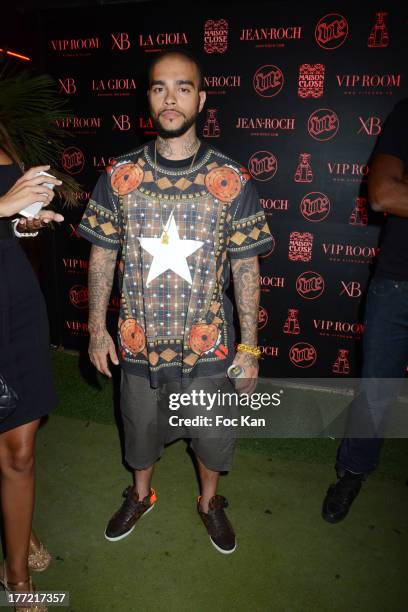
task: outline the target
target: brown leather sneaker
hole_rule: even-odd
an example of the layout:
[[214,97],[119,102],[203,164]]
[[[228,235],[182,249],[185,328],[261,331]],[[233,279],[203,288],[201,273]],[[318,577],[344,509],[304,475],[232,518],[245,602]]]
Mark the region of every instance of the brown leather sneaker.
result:
[[138,493],[134,491],[134,487],[130,486],[122,493],[125,500],[120,508],[112,517],[109,522],[105,532],[105,538],[110,541],[118,541],[128,536],[133,530],[137,521],[145,514],[152,510],[157,500],[156,492],[152,487],[149,494],[143,500],[139,501]]
[[237,546],[235,534],[231,524],[228,519],[223,509],[229,506],[225,497],[219,495],[215,495],[210,500],[208,513],[202,512],[200,505],[201,495],[197,501],[197,509],[210,537],[211,542],[218,551],[223,554],[230,554],[235,551]]

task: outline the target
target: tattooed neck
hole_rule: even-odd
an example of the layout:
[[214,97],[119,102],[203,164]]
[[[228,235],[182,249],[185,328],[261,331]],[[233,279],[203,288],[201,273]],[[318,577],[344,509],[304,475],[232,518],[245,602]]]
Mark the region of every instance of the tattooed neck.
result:
[[188,134],[185,138],[171,139],[165,139],[158,135],[156,143],[158,153],[167,159],[185,159],[194,155],[197,151],[200,145],[200,141],[195,134]]

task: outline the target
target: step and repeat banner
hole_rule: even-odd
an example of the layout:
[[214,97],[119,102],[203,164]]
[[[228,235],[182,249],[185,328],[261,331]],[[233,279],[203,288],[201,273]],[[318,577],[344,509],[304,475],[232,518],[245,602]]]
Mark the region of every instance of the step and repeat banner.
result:
[[[114,157],[136,147],[156,136],[146,103],[146,69],[153,56],[173,46],[189,49],[202,63],[207,100],[198,125],[199,137],[246,165],[257,188],[274,237],[274,247],[261,258],[261,306],[259,312],[259,342],[263,351],[262,376],[349,377],[358,375],[366,287],[376,257],[383,216],[372,212],[367,204],[367,180],[370,170],[370,157],[384,121],[396,102],[408,94],[407,80],[404,69],[408,23],[402,7],[388,3],[345,3],[317,4],[252,2],[247,6],[203,5],[199,13],[158,3],[119,4],[91,9],[62,9],[42,13],[44,69],[54,77],[59,95],[68,99],[75,116],[59,118],[58,126],[69,129],[73,135],[61,158],[61,167],[79,181],[84,189],[76,194],[81,207],[66,213],[67,222],[58,233],[56,258],[59,332],[58,342],[68,348],[81,349],[87,345],[87,273],[90,244],[77,235],[77,224],[98,176]],[[113,328],[120,301],[115,291],[108,307],[109,324]]]

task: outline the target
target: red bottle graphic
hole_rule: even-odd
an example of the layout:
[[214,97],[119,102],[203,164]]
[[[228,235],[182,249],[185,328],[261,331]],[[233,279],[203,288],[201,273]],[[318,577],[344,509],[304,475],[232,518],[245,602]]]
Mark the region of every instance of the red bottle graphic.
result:
[[220,135],[220,128],[219,123],[217,119],[217,109],[207,109],[207,117],[204,125],[203,132],[203,136],[207,138],[218,138]]
[[333,365],[332,371],[336,374],[342,374],[346,375],[350,373],[350,367],[348,358],[349,350],[343,349],[339,349],[337,357]]
[[389,13],[383,12],[376,12],[376,22],[373,27],[368,38],[367,46],[373,48],[383,48],[388,46],[389,42],[389,37],[388,30],[385,23],[384,18]]
[[285,334],[298,335],[300,332],[300,327],[299,322],[297,316],[300,310],[294,309],[288,309],[288,316],[285,322],[283,327],[283,331]]
[[366,204],[368,199],[360,197],[357,197],[355,201],[356,203],[354,208],[350,216],[349,220],[349,224],[353,225],[357,225],[364,226],[368,225],[368,216]]
[[312,169],[310,164],[311,154],[307,153],[299,153],[299,161],[294,177],[294,182],[305,183],[309,183],[313,181],[313,174]]

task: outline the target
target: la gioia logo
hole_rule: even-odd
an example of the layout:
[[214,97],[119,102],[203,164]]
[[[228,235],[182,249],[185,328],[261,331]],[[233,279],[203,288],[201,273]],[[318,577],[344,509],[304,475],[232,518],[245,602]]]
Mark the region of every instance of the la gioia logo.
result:
[[278,164],[277,159],[274,154],[269,151],[261,150],[253,154],[249,159],[248,168],[251,175],[255,180],[262,181],[267,181],[273,178],[277,172]]
[[228,47],[228,22],[224,19],[216,20],[210,19],[205,22],[204,27],[204,51],[209,54],[222,54],[226,52]]
[[315,40],[319,46],[326,50],[333,50],[341,46],[346,41],[348,34],[348,23],[344,16],[336,13],[330,13],[321,18],[318,22],[315,29]]
[[283,73],[279,67],[270,64],[259,67],[253,76],[253,86],[257,94],[262,97],[269,98],[276,96],[282,90],[284,83],[284,78]]

